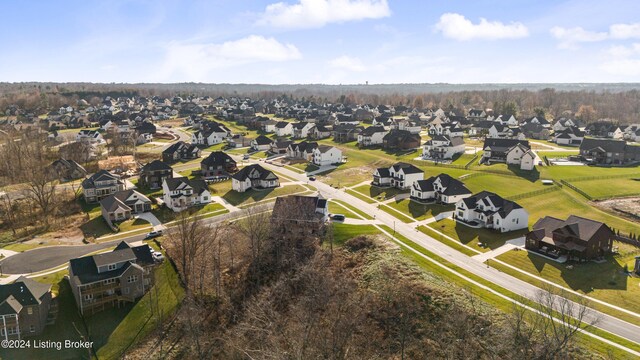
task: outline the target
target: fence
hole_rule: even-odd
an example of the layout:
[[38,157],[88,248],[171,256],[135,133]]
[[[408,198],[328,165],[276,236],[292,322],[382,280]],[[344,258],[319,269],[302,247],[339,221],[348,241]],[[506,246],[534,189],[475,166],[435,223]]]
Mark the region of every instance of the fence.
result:
[[561,180],[561,182],[563,185],[568,187],[575,191],[586,198],[587,199],[591,201],[593,198],[585,192],[573,185],[565,180]]
[[632,178],[636,177],[640,178],[640,173],[638,174],[623,174],[613,175],[599,176],[583,177],[579,177],[566,179],[563,181],[570,182],[584,181],[593,180],[613,179],[622,178]]
[[465,165],[465,169],[467,169],[478,159],[479,155],[477,154],[475,154],[473,158],[466,164]]
[[513,201],[528,198],[537,196],[553,192],[560,190],[560,187],[555,185],[547,188],[542,189],[530,192],[520,194],[508,197],[507,198],[508,200],[512,200]]

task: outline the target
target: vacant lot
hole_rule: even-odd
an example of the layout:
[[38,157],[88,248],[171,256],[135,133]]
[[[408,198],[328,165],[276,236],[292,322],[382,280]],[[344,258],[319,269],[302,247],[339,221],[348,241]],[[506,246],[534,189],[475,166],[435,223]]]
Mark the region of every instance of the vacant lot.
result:
[[493,192],[503,197],[507,197],[519,194],[525,193],[542,189],[545,186],[539,181],[534,182],[520,177],[510,176],[505,176],[493,174],[483,174],[478,176],[473,176],[467,179],[463,179],[464,184],[474,193],[482,191],[488,191]]

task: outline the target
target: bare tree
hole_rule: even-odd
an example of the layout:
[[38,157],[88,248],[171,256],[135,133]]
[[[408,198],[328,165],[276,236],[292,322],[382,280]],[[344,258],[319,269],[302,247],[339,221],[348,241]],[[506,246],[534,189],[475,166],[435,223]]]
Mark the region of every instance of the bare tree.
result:
[[187,211],[182,211],[178,217],[176,225],[168,231],[166,243],[167,250],[178,267],[184,283],[186,291],[188,295],[193,291],[193,275],[195,271],[196,260],[199,253],[206,245],[207,233],[207,229],[199,218],[190,216]]
[[265,244],[271,233],[270,221],[271,215],[267,206],[263,205],[256,206],[248,207],[243,210],[243,217],[234,224],[236,229],[249,240],[251,251],[252,260],[257,259],[264,249]]

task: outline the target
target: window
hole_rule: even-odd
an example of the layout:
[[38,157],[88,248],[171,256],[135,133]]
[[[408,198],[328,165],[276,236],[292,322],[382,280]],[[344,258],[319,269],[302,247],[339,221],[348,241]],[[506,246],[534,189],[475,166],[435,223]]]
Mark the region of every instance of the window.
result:
[[131,275],[133,276],[129,276],[127,282],[130,283],[137,282],[138,280],[138,276],[136,275]]
[[105,285],[112,284],[116,282],[116,279],[114,278],[110,278],[112,279],[107,279],[103,281],[104,286]]
[[130,289],[127,287],[125,288],[124,288],[123,292],[124,294],[128,294],[130,293]]
[[28,307],[27,309],[27,313],[28,315],[32,315],[33,313],[33,309],[32,307]]
[[93,294],[85,294],[84,299],[88,301],[93,299]]
[[[109,264],[108,266],[107,264],[107,269],[108,271],[115,270],[116,268],[116,264]],[[117,215],[120,216],[120,214]]]

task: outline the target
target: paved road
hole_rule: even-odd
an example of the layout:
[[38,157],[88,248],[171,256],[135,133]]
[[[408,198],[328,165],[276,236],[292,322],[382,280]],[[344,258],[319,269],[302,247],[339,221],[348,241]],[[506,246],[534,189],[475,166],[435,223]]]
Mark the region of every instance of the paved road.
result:
[[[342,191],[316,180],[313,184],[324,197],[341,200],[369,214],[376,214],[377,220],[392,228],[400,234],[445,260],[457,266],[516,294],[533,301],[538,301],[541,290],[537,287],[488,266],[478,261],[472,260],[467,256],[423,233],[416,230],[412,225],[404,223],[386,212],[377,209],[376,205],[367,203]],[[640,327],[592,309],[583,320],[589,323],[596,324],[600,328],[628,340],[640,343]],[[286,176],[301,181],[305,181],[305,175],[297,173],[281,167],[263,162],[263,166],[280,172]],[[573,308],[577,309],[579,305],[575,304]]]
[[[73,246],[51,246],[38,248],[20,253],[6,258],[0,261],[0,268],[3,274],[25,274],[42,271],[60,266],[66,263],[71,259],[83,256],[93,252],[113,247],[122,241],[130,243],[143,240],[145,235],[140,234],[114,240],[93,244]],[[202,220],[206,224],[213,224],[242,216],[242,211],[232,212],[209,218]]]

